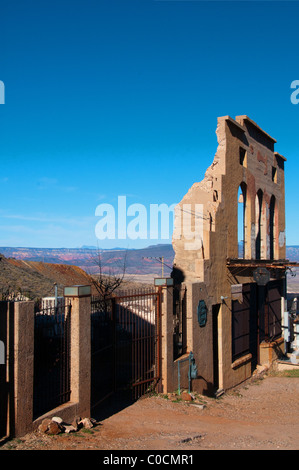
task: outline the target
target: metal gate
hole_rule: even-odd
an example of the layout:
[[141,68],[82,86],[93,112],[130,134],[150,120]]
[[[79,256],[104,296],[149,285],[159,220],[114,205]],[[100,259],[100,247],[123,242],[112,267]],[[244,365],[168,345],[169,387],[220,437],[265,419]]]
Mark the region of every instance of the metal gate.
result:
[[13,399],[12,401],[13,393],[13,339],[14,325],[13,321],[14,315],[14,302],[0,301],[0,439],[8,437],[13,434]]
[[108,299],[92,299],[91,306],[91,407],[94,408],[116,392],[127,393],[133,400],[138,398],[150,390],[155,388],[160,378],[160,362],[161,358],[160,291],[144,290],[143,291],[127,292]]
[[71,304],[66,304],[62,303],[57,306],[48,306],[45,308],[38,308],[35,313],[34,356],[34,379],[33,402],[33,411],[34,419],[60,405],[65,403],[70,400],[70,340]]

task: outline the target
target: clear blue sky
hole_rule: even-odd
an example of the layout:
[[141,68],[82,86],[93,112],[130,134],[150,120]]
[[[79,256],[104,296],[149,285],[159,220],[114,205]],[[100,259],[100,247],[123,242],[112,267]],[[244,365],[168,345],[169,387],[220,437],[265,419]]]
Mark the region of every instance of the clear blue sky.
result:
[[[150,204],[171,204],[179,202],[192,184],[201,180],[217,149],[216,128],[218,116],[246,114],[277,140],[275,149],[287,158],[286,175],[287,245],[299,244],[298,190],[299,147],[298,143],[299,105],[290,103],[291,82],[299,78],[298,44],[299,40],[299,1],[246,1],[64,0],[0,0],[0,79],[5,83],[5,105],[0,105],[0,246],[71,247],[97,244],[95,208],[101,203],[116,204],[118,195],[126,195],[128,204],[139,203],[148,208]],[[149,240],[116,242],[98,243],[102,247],[125,246],[129,248],[157,243]]]

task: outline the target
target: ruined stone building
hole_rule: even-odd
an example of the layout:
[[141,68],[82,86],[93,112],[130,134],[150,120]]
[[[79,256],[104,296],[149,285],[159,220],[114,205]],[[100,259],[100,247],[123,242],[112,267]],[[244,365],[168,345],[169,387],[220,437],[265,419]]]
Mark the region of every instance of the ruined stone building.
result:
[[167,375],[170,383],[176,384],[176,363],[185,352],[193,352],[197,369],[197,378],[193,380],[192,389],[201,393],[230,388],[249,378],[257,365],[270,362],[279,349],[284,347],[282,324],[286,291],[285,190],[284,175],[285,158],[274,150],[275,140],[247,116],[238,116],[234,119],[227,116],[218,118],[217,132],[218,148],[215,156],[202,181],[194,183],[177,207],[173,240],[175,254],[173,276],[176,289],[180,296],[180,308],[175,312],[179,330],[174,350],[173,372]]

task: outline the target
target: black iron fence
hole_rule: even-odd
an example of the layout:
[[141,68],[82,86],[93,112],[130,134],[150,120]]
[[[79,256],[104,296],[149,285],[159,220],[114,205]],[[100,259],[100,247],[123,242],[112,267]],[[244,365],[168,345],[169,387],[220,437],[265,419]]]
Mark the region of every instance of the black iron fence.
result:
[[114,364],[115,362],[115,322],[114,311],[111,299],[104,300],[97,298],[93,298],[91,302],[91,402],[93,407],[97,406],[114,392],[115,386]]
[[65,403],[70,400],[70,333],[71,311],[71,304],[61,303],[60,304],[45,307],[36,306],[35,319],[34,360],[34,378],[33,409],[34,419],[58,406]]
[[161,338],[160,329],[160,294],[150,289],[145,289],[129,293],[123,293],[115,298],[116,334],[116,385],[117,389],[122,389],[129,388],[132,394],[132,398],[136,399],[143,395],[148,391],[155,387],[160,378],[160,371],[161,351],[160,342]]
[[160,293],[149,289],[122,293],[108,299],[92,299],[91,306],[91,404],[93,408],[117,391],[127,392],[135,400],[156,385],[160,377],[161,348],[160,343],[161,338],[160,329]]
[[14,315],[13,308],[14,306],[12,302],[0,301],[0,378],[0,439],[9,436],[11,429],[11,420],[13,412],[13,401],[11,398],[13,395],[13,368],[12,353],[9,360],[9,352],[13,352],[14,342],[13,344]]

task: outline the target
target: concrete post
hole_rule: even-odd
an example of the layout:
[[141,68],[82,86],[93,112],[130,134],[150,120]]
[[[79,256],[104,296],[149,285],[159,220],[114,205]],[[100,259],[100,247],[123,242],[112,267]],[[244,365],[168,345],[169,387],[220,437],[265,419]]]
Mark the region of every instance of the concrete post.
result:
[[14,356],[13,360],[14,380],[14,426],[13,435],[20,436],[32,430],[33,410],[33,386],[34,364],[34,302],[31,301],[13,302],[14,312]]
[[162,388],[164,393],[172,392],[174,388],[173,375],[173,305],[173,286],[160,286],[161,298],[161,332],[162,338],[161,342],[162,356],[162,371],[161,369],[162,377]]
[[90,417],[90,400],[91,378],[91,338],[90,329],[91,301],[90,286],[74,286],[65,288],[65,295],[66,301],[70,301],[72,306],[71,311],[71,369],[70,373],[71,389],[71,402],[77,403],[77,414],[82,417]]

